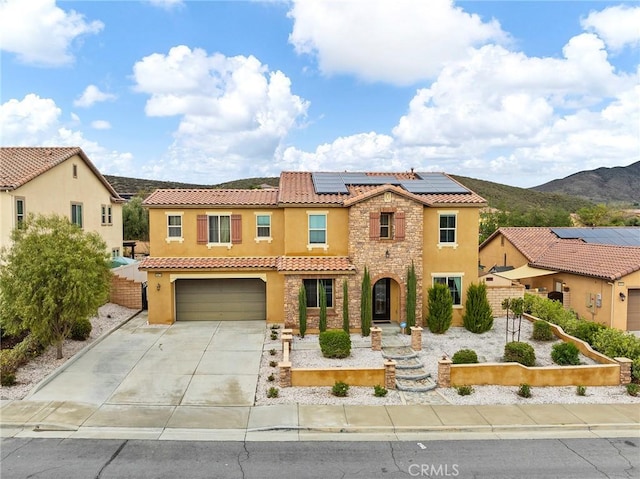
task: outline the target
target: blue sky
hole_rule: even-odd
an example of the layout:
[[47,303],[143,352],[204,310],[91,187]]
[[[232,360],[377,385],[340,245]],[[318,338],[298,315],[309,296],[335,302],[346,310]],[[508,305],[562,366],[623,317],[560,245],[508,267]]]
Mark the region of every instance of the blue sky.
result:
[[459,1],[434,0],[254,1],[232,2],[164,0],[140,1],[100,1],[0,0],[0,41],[1,55],[0,125],[2,146],[79,145],[104,174],[208,184],[255,176],[277,176],[282,170],[341,171],[441,171],[527,188],[586,169],[628,165],[640,159],[640,7],[637,2],[557,1]]

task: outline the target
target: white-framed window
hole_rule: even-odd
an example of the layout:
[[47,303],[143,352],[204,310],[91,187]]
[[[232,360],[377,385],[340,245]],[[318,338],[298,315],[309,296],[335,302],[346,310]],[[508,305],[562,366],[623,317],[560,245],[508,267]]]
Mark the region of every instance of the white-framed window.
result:
[[83,212],[82,203],[71,203],[71,222],[77,225],[81,228],[83,228]]
[[307,247],[309,250],[315,247],[321,247],[326,250],[328,248],[327,239],[327,212],[308,212],[308,243]]
[[271,240],[271,215],[269,214],[256,213],[256,241],[267,240]]
[[208,244],[231,244],[231,215],[225,215],[208,215]]
[[457,214],[452,212],[439,213],[439,245],[457,246]]
[[21,197],[15,197],[15,226],[20,227],[26,219],[26,211],[25,198]]
[[104,225],[112,225],[112,206],[110,205],[101,205],[101,224]]
[[447,286],[451,294],[454,306],[462,306],[462,275],[437,275],[433,275],[433,284],[443,284]]
[[394,217],[393,213],[387,212],[380,213],[380,239],[393,239],[393,233]]
[[314,308],[320,308],[320,289],[324,288],[326,299],[326,304],[327,308],[333,308],[333,279],[304,279],[303,281],[306,292],[307,302],[307,307]]
[[166,212],[167,224],[167,235],[166,239],[167,243],[172,242],[178,242],[182,243],[184,241],[183,234],[183,212]]

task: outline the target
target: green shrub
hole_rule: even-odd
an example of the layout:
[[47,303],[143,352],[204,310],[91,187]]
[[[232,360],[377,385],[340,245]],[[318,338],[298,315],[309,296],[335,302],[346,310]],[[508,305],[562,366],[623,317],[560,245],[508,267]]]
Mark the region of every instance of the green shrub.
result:
[[277,354],[277,350],[275,349],[271,349],[270,348],[269,353],[271,356],[275,356]]
[[277,340],[278,338],[278,337],[277,333],[273,332],[272,332],[270,336],[271,340]]
[[575,337],[584,341],[591,345],[593,345],[595,338],[599,332],[606,328],[606,326],[596,322],[581,320],[576,320],[576,326],[571,334]]
[[639,382],[640,382],[640,357],[637,358],[633,360],[631,369],[632,373],[632,377],[634,381]]
[[578,348],[575,344],[568,342],[564,342],[553,345],[551,357],[554,362],[559,365],[576,365],[580,364],[579,356],[580,352]]
[[630,396],[637,397],[640,393],[640,385],[636,383],[630,383],[626,385],[626,388],[627,392]]
[[72,325],[70,333],[70,339],[78,341],[84,341],[89,338],[92,328],[92,324],[88,318],[83,318],[81,319],[77,319]]
[[347,280],[343,280],[343,329],[346,333],[350,333],[349,314],[348,285]]
[[516,362],[529,367],[534,366],[535,362],[535,352],[532,346],[523,342],[514,341],[506,344],[504,350],[504,362]]
[[452,364],[469,364],[478,363],[477,355],[475,351],[470,349],[462,349],[453,354],[452,360]]
[[273,360],[269,362],[269,365],[272,367],[276,367],[278,364],[278,362],[274,360]]
[[375,385],[374,388],[374,396],[377,397],[384,397],[387,395],[388,391],[387,389],[379,385]]
[[640,338],[633,335],[614,328],[605,328],[596,333],[593,345],[594,349],[611,358],[618,357],[625,357],[629,359],[634,360],[640,357]]
[[349,385],[341,381],[336,381],[332,388],[332,393],[334,396],[341,397],[346,397],[348,393]]
[[479,334],[490,330],[493,325],[493,313],[487,297],[486,285],[483,283],[477,284],[471,283],[467,290],[467,298],[465,304],[465,311],[463,315],[463,324],[465,328],[471,332]]
[[270,387],[267,392],[267,397],[270,398],[277,398],[279,395],[279,389],[275,387]]
[[532,394],[531,393],[531,388],[529,384],[523,383],[525,384],[521,384],[518,390],[517,394],[522,397],[525,398],[530,398]]
[[554,338],[554,333],[553,335],[552,329],[549,323],[545,321],[541,320],[536,320],[533,325],[533,330],[532,339],[540,341],[548,341]]
[[372,292],[370,275],[367,267],[365,265],[361,287],[361,328],[362,336],[367,337],[370,335],[370,331],[372,319]]
[[320,300],[319,323],[319,332],[325,332],[327,328],[327,303],[326,292],[323,284],[322,284],[319,291],[320,295]]
[[299,329],[300,335],[303,339],[306,333],[307,325],[307,304],[306,289],[303,284],[299,287],[298,298],[298,305],[299,325]]
[[0,369],[0,385],[4,387],[9,387],[15,385],[16,382],[15,371],[11,371],[2,369],[1,371]]
[[269,382],[273,382],[275,379],[275,378],[274,374],[270,374],[267,378],[267,379]]
[[466,396],[471,395],[474,391],[473,387],[469,385],[463,385],[461,386],[456,386],[455,388],[459,396]]
[[453,300],[450,292],[448,286],[444,284],[436,283],[428,291],[428,307],[427,324],[431,332],[437,334],[442,334],[448,330],[451,325],[453,314]]
[[581,385],[578,385],[576,389],[576,394],[579,396],[585,396],[586,394],[586,387]]
[[411,327],[415,326],[416,322],[416,312],[417,290],[417,279],[414,262],[412,260],[411,266],[407,267],[407,290],[405,308],[406,306],[406,328],[407,334],[411,334]]
[[329,358],[344,358],[350,356],[351,342],[350,335],[343,330],[333,329],[319,333],[319,343],[323,356]]

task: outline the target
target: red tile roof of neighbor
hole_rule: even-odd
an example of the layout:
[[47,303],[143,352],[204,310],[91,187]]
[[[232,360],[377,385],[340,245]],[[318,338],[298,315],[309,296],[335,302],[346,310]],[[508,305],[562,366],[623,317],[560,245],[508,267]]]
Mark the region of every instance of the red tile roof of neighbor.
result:
[[481,247],[497,236],[501,234],[519,250],[527,259],[531,266],[552,270],[560,271],[611,280],[617,279],[633,272],[640,270],[640,247],[586,243],[578,238],[564,239],[559,237],[548,227],[506,227],[498,229]]
[[80,147],[0,147],[0,189],[13,190],[20,187],[49,170],[76,155],[82,159],[109,191],[115,201],[120,202],[125,202],[89,159]]
[[314,271],[321,272],[355,271],[355,267],[347,257],[292,257],[282,256],[280,257],[231,257],[227,258],[217,257],[147,257],[139,264],[139,269],[144,270],[165,269],[172,270],[199,269],[203,270],[220,269],[271,269],[286,272]]
[[[145,199],[144,204],[151,207],[168,206],[260,206],[295,205],[324,205],[347,206],[362,199],[377,195],[385,191],[392,191],[430,206],[446,204],[462,204],[483,205],[487,202],[481,197],[473,192],[466,194],[459,193],[421,194],[411,193],[397,186],[381,185],[348,186],[349,194],[317,194],[314,186],[311,172],[282,172],[280,176],[279,188],[263,190],[238,189],[234,190],[199,189],[166,189],[158,190]],[[393,176],[401,180],[413,179],[414,173],[365,173],[369,176]]]

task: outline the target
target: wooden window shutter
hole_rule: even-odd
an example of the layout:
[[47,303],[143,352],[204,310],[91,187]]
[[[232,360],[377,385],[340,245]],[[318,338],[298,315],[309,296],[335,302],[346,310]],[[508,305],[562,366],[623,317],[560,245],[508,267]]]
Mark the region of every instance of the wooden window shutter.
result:
[[208,243],[208,219],[207,215],[197,215],[197,244],[204,244]]
[[231,240],[232,244],[238,244],[242,243],[242,216],[238,214],[232,214],[231,217]]
[[405,240],[405,213],[400,211],[395,213],[394,218],[395,216],[395,239],[400,240]]
[[370,212],[370,219],[369,223],[370,229],[370,240],[378,240],[380,237],[380,212]]

